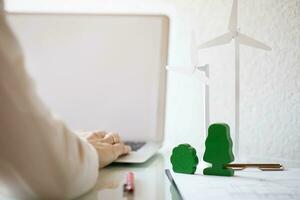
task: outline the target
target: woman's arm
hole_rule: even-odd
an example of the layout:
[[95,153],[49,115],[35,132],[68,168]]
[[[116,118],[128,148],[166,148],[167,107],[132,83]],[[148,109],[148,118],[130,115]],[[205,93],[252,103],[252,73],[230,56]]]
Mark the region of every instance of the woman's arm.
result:
[[[54,118],[37,95],[33,84],[24,67],[22,53],[17,42],[6,23],[4,13],[0,11],[0,181],[6,185],[8,189],[13,195],[23,199],[63,199],[76,197],[90,190],[97,180],[99,164],[103,166],[113,161],[117,156],[128,152],[128,148],[121,144],[103,144],[79,137],[67,128],[64,123]],[[103,160],[97,156],[103,152]],[[103,146],[108,145],[104,149]]]

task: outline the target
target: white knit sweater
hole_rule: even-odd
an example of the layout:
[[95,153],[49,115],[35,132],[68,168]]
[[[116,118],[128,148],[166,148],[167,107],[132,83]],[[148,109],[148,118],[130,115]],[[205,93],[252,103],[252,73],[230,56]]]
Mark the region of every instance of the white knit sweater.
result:
[[98,156],[94,148],[83,139],[76,135],[66,127],[64,123],[54,118],[37,95],[35,89],[33,82],[27,73],[23,61],[23,56],[18,43],[5,20],[5,14],[3,11],[3,1],[0,0],[0,186],[0,195],[13,196],[19,199],[68,199],[76,197],[90,190],[94,185],[97,179],[98,173]]

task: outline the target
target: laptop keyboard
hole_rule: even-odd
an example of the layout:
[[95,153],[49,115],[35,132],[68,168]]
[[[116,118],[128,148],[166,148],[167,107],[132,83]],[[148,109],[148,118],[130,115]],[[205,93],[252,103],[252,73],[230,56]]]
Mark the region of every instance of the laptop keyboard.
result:
[[137,142],[127,141],[123,143],[125,143],[125,144],[131,147],[132,151],[136,151],[141,148],[141,147],[145,145],[145,142]]

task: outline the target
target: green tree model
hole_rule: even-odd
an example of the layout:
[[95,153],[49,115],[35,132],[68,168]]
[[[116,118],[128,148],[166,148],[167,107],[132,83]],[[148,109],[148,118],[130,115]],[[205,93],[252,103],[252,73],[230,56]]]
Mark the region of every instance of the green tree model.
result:
[[232,141],[230,135],[230,129],[228,125],[223,123],[221,123],[211,124],[208,130],[208,134],[207,138],[205,142],[205,147],[206,147],[203,159],[205,161],[212,164],[212,166],[204,169],[203,172],[204,175],[209,175],[228,176],[232,176],[234,175],[234,171],[230,168],[226,168],[225,165],[230,163],[230,162],[234,161],[234,156],[232,152]]
[[177,173],[194,174],[196,170],[198,163],[198,158],[196,154],[196,150],[193,147],[188,144],[181,144],[179,145],[173,149],[172,154],[170,160],[172,164],[173,170],[173,171]]

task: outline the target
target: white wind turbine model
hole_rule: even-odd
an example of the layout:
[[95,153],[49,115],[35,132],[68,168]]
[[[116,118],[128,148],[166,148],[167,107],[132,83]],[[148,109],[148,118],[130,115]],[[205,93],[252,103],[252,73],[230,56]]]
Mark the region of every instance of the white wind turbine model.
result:
[[235,142],[235,153],[238,157],[239,155],[239,147],[238,143],[239,139],[239,118],[240,112],[239,107],[240,101],[239,96],[240,98],[240,69],[239,48],[240,44],[242,44],[248,46],[266,50],[270,50],[272,49],[268,46],[246,35],[239,32],[238,25],[238,0],[233,0],[232,10],[231,11],[231,15],[228,28],[229,32],[222,35],[203,44],[198,47],[199,49],[211,47],[225,44],[230,43],[233,39],[235,43]]
[[191,42],[191,66],[187,67],[171,66],[166,66],[167,70],[173,71],[184,74],[188,75],[192,75],[193,74],[197,71],[204,72],[204,76],[201,77],[201,82],[205,85],[204,98],[204,108],[205,121],[204,126],[206,134],[210,122],[209,109],[209,66],[208,64],[202,65],[199,64],[197,52],[197,46],[195,37],[194,33],[192,33]]

